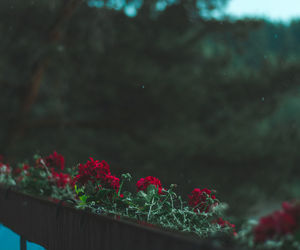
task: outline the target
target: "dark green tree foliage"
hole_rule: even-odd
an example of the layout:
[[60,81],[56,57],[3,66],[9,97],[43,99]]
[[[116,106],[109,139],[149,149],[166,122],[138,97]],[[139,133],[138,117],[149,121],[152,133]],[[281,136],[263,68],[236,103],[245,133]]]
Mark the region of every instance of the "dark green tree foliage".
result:
[[299,80],[299,21],[294,21],[289,27],[260,20],[220,21],[208,17],[209,9],[220,8],[222,1],[170,1],[163,11],[155,8],[158,1],[144,1],[139,7],[136,17],[129,17],[121,10],[117,11],[109,6],[101,8],[91,8],[83,2],[61,26],[56,39],[52,40],[49,31],[58,18],[62,6],[61,1],[28,2],[15,0],[0,2],[1,57],[0,62],[2,73],[0,77],[1,102],[1,145],[4,151],[10,140],[6,135],[13,123],[18,123],[18,116],[24,96],[28,93],[28,82],[43,55],[47,55],[47,66],[43,72],[37,96],[27,115],[21,130],[6,153],[16,159],[25,157],[37,151],[43,153],[55,149],[74,161],[68,164],[74,164],[90,156],[106,160],[123,172],[135,172],[135,176],[159,175],[162,180],[175,180],[189,191],[194,185],[213,187],[220,190],[222,195],[239,195],[239,191],[233,192],[233,183],[243,179],[245,184],[254,182],[262,186],[275,181],[280,185],[295,172],[299,159],[297,151],[299,140],[296,92]]

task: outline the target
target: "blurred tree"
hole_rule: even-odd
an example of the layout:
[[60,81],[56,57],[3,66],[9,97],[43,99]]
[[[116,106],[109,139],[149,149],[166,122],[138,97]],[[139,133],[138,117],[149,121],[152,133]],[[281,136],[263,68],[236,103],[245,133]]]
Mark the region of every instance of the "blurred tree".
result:
[[[222,7],[225,1],[129,1],[118,7],[118,1],[108,1],[99,8],[90,8],[92,0],[66,15],[65,8],[81,1],[53,1],[31,2],[16,0],[9,3],[5,1],[0,2],[0,31],[3,35],[0,44],[1,55],[0,66],[3,73],[0,77],[2,98],[0,104],[2,122],[0,134],[2,151],[16,158],[27,157],[36,151],[47,152],[56,149],[71,159],[73,164],[90,156],[101,157],[112,163],[119,172],[134,171],[135,176],[158,175],[163,179],[185,184],[185,189],[190,189],[192,185],[213,186],[226,195],[233,195],[232,184],[238,180],[264,186],[266,182],[279,183],[284,176],[289,177],[299,162],[296,149],[299,143],[298,127],[293,122],[282,117],[281,105],[291,96],[296,97],[299,79],[299,22],[294,21],[289,27],[260,20],[217,20],[209,17],[209,10]],[[137,8],[137,16],[127,16],[125,8],[133,4]],[[284,161],[292,167],[283,167]]]

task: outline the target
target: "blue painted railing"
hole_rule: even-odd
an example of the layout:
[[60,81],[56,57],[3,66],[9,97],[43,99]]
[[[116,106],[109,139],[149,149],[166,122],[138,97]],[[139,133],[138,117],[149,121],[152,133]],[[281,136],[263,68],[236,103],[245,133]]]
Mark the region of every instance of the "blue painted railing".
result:
[[[0,225],[0,249],[3,250],[19,250],[21,246],[20,241],[21,241],[20,236],[1,224]],[[27,241],[26,244],[26,246],[27,250],[44,250],[44,248],[36,244]]]

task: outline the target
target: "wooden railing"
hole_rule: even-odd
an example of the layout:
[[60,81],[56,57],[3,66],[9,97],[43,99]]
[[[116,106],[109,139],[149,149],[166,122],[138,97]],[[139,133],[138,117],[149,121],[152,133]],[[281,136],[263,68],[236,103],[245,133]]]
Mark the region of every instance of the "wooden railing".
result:
[[226,249],[224,248],[218,248],[209,241],[201,241],[182,234],[144,226],[138,224],[101,215],[96,215],[88,212],[75,209],[66,204],[62,205],[39,198],[24,194],[15,190],[0,187],[0,222],[21,236],[21,247],[26,248],[25,240],[29,240],[50,250],[99,250],[169,250],[207,250]]

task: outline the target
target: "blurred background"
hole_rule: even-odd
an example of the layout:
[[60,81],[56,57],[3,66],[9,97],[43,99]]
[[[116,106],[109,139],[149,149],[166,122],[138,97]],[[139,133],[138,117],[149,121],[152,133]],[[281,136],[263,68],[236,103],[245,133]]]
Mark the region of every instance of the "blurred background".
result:
[[297,197],[300,193],[300,115],[300,18],[300,3],[296,1],[198,0],[123,0],[99,1],[63,0],[0,1],[0,96],[0,154],[5,155],[13,163],[30,159],[36,153],[47,155],[55,150],[65,156],[67,165],[71,167],[92,157],[109,162],[114,175],[131,172],[135,180],[150,175],[158,177],[166,187],[173,183],[178,184],[178,192],[186,196],[194,187],[215,189],[219,198],[230,205],[229,214],[241,218],[256,216],[280,206],[281,201]]

